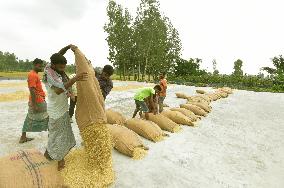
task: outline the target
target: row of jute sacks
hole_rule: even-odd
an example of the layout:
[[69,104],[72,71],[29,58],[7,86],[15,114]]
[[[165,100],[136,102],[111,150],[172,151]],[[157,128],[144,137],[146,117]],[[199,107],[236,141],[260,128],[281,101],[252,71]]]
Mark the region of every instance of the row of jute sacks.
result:
[[202,90],[196,90],[198,95],[191,96],[181,93],[175,93],[178,98],[188,99],[186,104],[181,104],[180,107],[166,109],[160,114],[149,114],[149,121],[143,119],[133,118],[128,120],[121,114],[111,109],[106,110],[108,127],[112,135],[113,139],[114,148],[121,153],[126,155],[135,159],[140,159],[144,157],[147,153],[148,147],[144,145],[144,144],[139,135],[151,141],[157,142],[162,140],[169,135],[163,131],[165,131],[173,133],[181,131],[181,125],[194,126],[196,122],[200,120],[202,117],[206,117],[208,113],[210,113],[212,109],[210,103],[219,99],[228,97],[229,94],[232,94],[232,89],[226,87],[224,88],[220,88],[213,93],[207,93]]

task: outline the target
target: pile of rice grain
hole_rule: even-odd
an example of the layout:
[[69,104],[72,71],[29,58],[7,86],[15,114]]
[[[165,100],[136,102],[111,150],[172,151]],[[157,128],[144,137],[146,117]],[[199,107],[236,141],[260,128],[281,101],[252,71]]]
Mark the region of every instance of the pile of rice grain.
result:
[[70,152],[66,157],[66,162],[65,167],[62,172],[65,182],[69,186],[73,188],[92,187],[106,187],[114,182],[114,173],[112,167],[112,141],[110,132],[106,125],[106,116],[104,102],[98,81],[95,77],[95,73],[90,62],[85,57],[83,53],[78,48],[75,51],[76,70],[78,73],[83,72],[88,72],[88,77],[86,81],[77,82],[78,97],[77,99],[76,118],[81,136],[84,142],[84,147]]

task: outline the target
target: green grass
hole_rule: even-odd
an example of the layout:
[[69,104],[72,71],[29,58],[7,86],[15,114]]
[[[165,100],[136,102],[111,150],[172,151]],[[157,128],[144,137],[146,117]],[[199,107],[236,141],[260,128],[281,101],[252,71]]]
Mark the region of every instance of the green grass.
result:
[[[12,72],[0,72],[0,78],[3,77],[11,79],[15,78],[16,80],[16,78],[19,79],[26,79],[28,74],[28,72],[18,72],[14,71]],[[42,72],[38,74],[40,74],[40,77],[42,77],[43,72],[42,74]]]

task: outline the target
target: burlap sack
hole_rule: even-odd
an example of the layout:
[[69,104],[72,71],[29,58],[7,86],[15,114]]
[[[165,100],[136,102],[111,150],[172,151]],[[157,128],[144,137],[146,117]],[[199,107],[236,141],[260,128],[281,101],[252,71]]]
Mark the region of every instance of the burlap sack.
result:
[[66,166],[62,173],[66,184],[72,187],[106,187],[114,181],[114,173],[112,167],[112,140],[110,132],[106,125],[106,117],[104,100],[100,88],[98,81],[95,76],[95,73],[92,66],[79,49],[76,49],[74,53],[75,55],[76,69],[77,73],[86,72],[88,73],[88,77],[87,81],[81,81],[77,82],[77,96],[76,119],[84,145],[84,150],[80,150],[77,157],[83,156],[78,160],[75,159],[72,154],[77,152],[76,150],[71,154],[70,152],[70,160],[66,160]]
[[107,123],[110,124],[115,124],[124,125],[126,121],[126,119],[123,115],[118,112],[114,111],[110,109],[108,109],[107,111],[106,109]]
[[125,126],[135,132],[139,135],[154,142],[162,141],[165,135],[159,126],[153,122],[144,120],[142,119],[135,118],[127,120]]
[[203,90],[196,90],[196,93],[203,94],[207,93]]
[[201,116],[207,116],[207,114],[204,110],[199,107],[195,105],[189,104],[181,104],[180,107],[183,108],[187,109],[191,111],[195,114]]
[[209,96],[202,94],[197,95],[195,96],[198,97],[202,98],[206,101],[208,102],[206,103],[210,103],[211,101],[210,97],[207,97]]
[[215,92],[214,95],[217,96],[218,99],[221,99],[222,97],[220,94],[220,93]]
[[96,79],[92,64],[88,61],[82,52],[77,48],[74,53],[75,54],[76,70],[77,73],[86,72],[88,73],[88,79],[85,81],[81,81],[77,82],[77,92],[76,115],[76,119],[79,129],[82,130],[86,127],[93,124],[102,124],[107,122],[105,110],[104,98],[103,98],[98,80]]
[[172,108],[169,110],[176,111],[180,112],[186,116],[193,122],[200,120],[199,119],[194,113],[189,110],[188,110],[184,108]]
[[208,96],[212,98],[213,102],[214,101],[218,100],[218,96],[213,93],[208,95]]
[[219,90],[218,93],[222,98],[227,98],[228,96],[229,95],[225,92]]
[[11,154],[5,157],[0,158],[0,187],[3,188],[63,188],[63,179],[59,173],[57,169],[57,162],[53,161],[53,162],[48,161],[43,155],[42,153],[35,149],[30,149],[26,150],[22,150]]
[[232,94],[233,92],[234,91],[230,88],[228,87],[224,87],[219,89],[220,90],[227,93],[228,94]]
[[166,117],[170,119],[176,123],[183,125],[195,126],[194,125],[194,123],[186,116],[180,112],[176,111],[166,110],[168,111],[163,111],[161,114]]
[[170,119],[160,114],[155,115],[151,113],[149,115],[149,120],[155,123],[163,130],[174,133],[175,132],[177,132],[181,130],[181,127],[176,123]]
[[114,148],[121,153],[135,159],[140,159],[144,157],[147,153],[145,149],[147,149],[147,147],[145,147],[141,139],[136,133],[129,129],[124,126],[120,125],[115,125],[109,124],[107,125],[111,132],[114,143]]
[[208,113],[211,112],[211,108],[212,110],[211,106],[208,105],[204,103],[200,102],[188,102],[188,104],[192,104],[197,106],[204,110],[204,111]]
[[209,102],[203,98],[198,96],[193,96],[189,98],[188,97],[188,102],[200,102],[205,103],[209,105],[211,103]]
[[187,99],[189,96],[185,95],[187,94],[180,93],[176,93],[177,98]]

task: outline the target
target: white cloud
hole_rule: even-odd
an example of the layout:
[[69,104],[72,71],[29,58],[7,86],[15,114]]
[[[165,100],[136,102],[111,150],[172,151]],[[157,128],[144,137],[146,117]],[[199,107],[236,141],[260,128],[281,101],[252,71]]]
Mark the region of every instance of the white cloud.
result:
[[[202,67],[212,69],[212,60],[216,58],[220,72],[227,73],[232,72],[233,62],[240,57],[244,62],[244,71],[248,73],[257,73],[260,67],[271,65],[270,58],[276,55],[284,54],[284,28],[282,22],[284,16],[284,12],[281,10],[284,4],[281,0],[213,0],[178,0],[174,1],[164,0],[160,0],[161,9],[172,21],[174,25],[178,30],[183,43],[184,50],[183,55],[184,58],[196,57],[204,59]],[[95,66],[101,66],[107,64],[108,48],[105,39],[107,35],[103,32],[103,27],[107,20],[106,9],[108,1],[104,0],[85,0],[81,1],[71,0],[0,0],[0,15],[2,19],[0,33],[0,50],[14,52],[22,59],[39,57],[48,60],[50,55],[58,50],[65,45],[71,43],[77,44],[95,64]],[[128,8],[134,17],[136,9],[139,5],[140,0],[117,0],[117,2]],[[69,62],[73,62],[72,54],[67,55]]]

